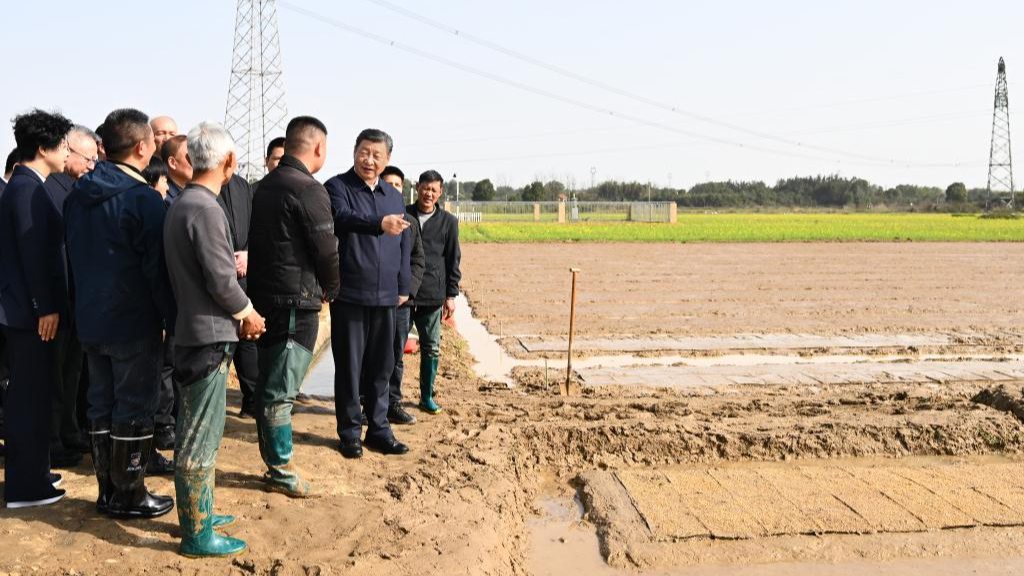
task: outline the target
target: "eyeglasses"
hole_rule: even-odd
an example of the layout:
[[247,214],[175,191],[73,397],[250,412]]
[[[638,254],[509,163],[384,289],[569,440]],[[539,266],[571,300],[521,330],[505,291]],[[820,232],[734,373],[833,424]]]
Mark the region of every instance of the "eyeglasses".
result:
[[90,167],[94,167],[99,160],[98,156],[91,158],[75,150],[69,146],[68,148],[70,152],[79,156],[83,158],[87,163]]

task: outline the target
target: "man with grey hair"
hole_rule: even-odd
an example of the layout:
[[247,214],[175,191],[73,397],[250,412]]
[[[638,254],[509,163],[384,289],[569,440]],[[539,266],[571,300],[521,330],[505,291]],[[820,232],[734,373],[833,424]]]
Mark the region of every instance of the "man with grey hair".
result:
[[216,199],[231,178],[237,166],[234,144],[228,132],[219,124],[204,121],[188,133],[188,153],[194,170],[193,178],[170,208],[165,223],[165,248],[171,283],[177,302],[175,353],[175,376],[181,391],[175,451],[175,482],[178,516],[182,531],[181,554],[190,557],[224,556],[239,553],[247,547],[244,541],[217,534],[212,528],[234,522],[234,517],[214,515],[214,487],[215,461],[224,428],[227,372],[240,336],[248,341],[258,339],[265,330],[264,321],[237,282],[233,247],[229,234],[229,222]]
[[[70,318],[60,325],[56,341],[56,388],[51,419],[49,444],[51,465],[55,467],[75,466],[81,459],[81,455],[90,451],[89,443],[84,440],[77,419],[78,391],[84,353],[78,337],[74,319]],[[98,136],[89,128],[76,124],[67,136],[69,155],[63,172],[49,174],[44,186],[59,215],[63,214],[64,202],[78,179],[92,171],[98,160]],[[74,296],[73,285],[65,254],[65,276],[69,288],[68,295],[73,308]]]

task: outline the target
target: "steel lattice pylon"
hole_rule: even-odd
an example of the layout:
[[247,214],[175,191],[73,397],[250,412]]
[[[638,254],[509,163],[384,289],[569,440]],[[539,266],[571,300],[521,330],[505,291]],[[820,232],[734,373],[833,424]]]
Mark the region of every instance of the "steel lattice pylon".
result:
[[1009,109],[1008,100],[1008,90],[1005,64],[1003,58],[999,58],[997,80],[996,84],[988,179],[989,205],[1000,202],[1012,208],[1014,188],[1012,162]]
[[233,50],[231,78],[229,85],[225,118],[225,125],[235,139],[239,156],[239,174],[252,182],[265,175],[264,156],[267,144],[276,136],[283,136],[287,115],[275,0],[238,0]]

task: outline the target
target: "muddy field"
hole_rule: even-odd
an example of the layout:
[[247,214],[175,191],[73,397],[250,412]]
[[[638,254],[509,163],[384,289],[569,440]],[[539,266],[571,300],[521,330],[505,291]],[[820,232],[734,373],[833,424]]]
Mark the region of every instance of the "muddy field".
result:
[[[233,559],[193,561],[175,555],[177,524],[173,514],[154,521],[115,522],[96,516],[89,460],[65,474],[70,498],[54,508],[0,513],[0,574],[247,574],[272,575],[352,574],[533,576],[587,574],[859,574],[913,574],[998,573],[1024,552],[1024,379],[1018,376],[1024,323],[1020,294],[1024,247],[1013,245],[829,245],[765,246],[465,246],[464,272],[468,296],[496,336],[561,335],[570,265],[582,267],[585,336],[786,334],[881,335],[995,334],[999,336],[936,343],[925,353],[911,345],[891,345],[880,358],[843,340],[847,347],[776,350],[718,350],[707,360],[724,380],[710,380],[706,369],[678,376],[698,378],[682,386],[587,384],[584,367],[576,376],[577,395],[560,396],[558,368],[517,365],[513,388],[476,377],[467,342],[448,330],[439,390],[444,413],[397,430],[413,451],[401,458],[368,454],[360,461],[343,460],[337,451],[332,402],[307,398],[296,408],[296,459],[322,496],[297,502],[263,490],[254,423],[230,416],[218,462],[217,510],[241,517],[224,532],[248,540],[251,551]],[[782,361],[789,369],[826,352],[851,365],[798,372],[790,379],[744,380],[743,371]],[[765,500],[797,507],[791,525],[759,508]],[[699,353],[677,349],[665,368],[690,371]],[[414,401],[417,356],[407,359],[406,396]],[[169,479],[153,479],[151,488],[168,494]],[[552,531],[545,518],[566,522],[567,532]],[[591,351],[595,371],[607,351]],[[230,391],[229,410],[237,413],[238,394]],[[568,518],[552,518],[556,507],[567,506]],[[990,479],[992,484],[966,485],[971,477]],[[642,348],[628,353],[639,361],[648,357]],[[581,520],[570,502],[582,501]],[[630,371],[629,359],[615,368]]]
[[1024,244],[860,243],[808,243],[800,244],[476,244],[464,246],[464,285],[477,313],[493,333],[505,335],[564,334],[567,330],[571,267],[580,268],[577,327],[582,336],[604,335],[784,333],[911,332],[952,330],[989,332],[1024,326]]

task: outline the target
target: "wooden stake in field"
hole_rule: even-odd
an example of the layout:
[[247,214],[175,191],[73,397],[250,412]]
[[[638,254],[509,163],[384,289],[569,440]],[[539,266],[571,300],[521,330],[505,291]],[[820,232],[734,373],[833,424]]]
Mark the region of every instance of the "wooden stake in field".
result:
[[577,287],[577,278],[581,270],[576,268],[571,268],[572,279],[569,332],[567,358],[567,373],[565,383],[561,391],[562,395],[566,396],[571,393],[572,371],[572,356],[574,337],[574,330]]

